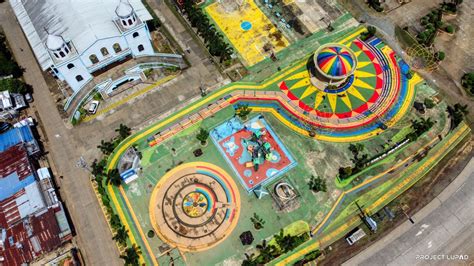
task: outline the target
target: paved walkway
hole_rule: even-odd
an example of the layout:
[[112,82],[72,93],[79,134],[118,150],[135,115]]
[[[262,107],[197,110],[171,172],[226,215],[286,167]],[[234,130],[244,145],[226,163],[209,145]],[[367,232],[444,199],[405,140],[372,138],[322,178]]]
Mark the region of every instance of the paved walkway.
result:
[[462,261],[432,260],[425,261],[417,259],[417,255],[469,255],[469,262],[474,262],[474,193],[474,158],[469,163],[457,178],[436,198],[413,216],[414,225],[407,221],[398,227],[389,234],[370,247],[349,260],[343,265],[412,265],[422,263],[462,263]]
[[80,154],[85,151],[86,147],[91,148],[91,146],[78,145],[70,131],[65,126],[56,109],[56,104],[51,97],[50,92],[37,63],[7,1],[0,4],[0,23],[11,46],[12,51],[19,65],[25,68],[24,78],[27,83],[33,85],[35,101],[33,107],[39,112],[46,136],[50,141],[44,146],[49,153],[48,158],[58,166],[53,169],[55,176],[64,175],[64,178],[59,180],[60,194],[65,203],[72,218],[77,234],[76,239],[86,259],[86,264],[93,265],[122,265],[115,243],[111,240],[112,236],[89,183],[87,174],[74,166]]

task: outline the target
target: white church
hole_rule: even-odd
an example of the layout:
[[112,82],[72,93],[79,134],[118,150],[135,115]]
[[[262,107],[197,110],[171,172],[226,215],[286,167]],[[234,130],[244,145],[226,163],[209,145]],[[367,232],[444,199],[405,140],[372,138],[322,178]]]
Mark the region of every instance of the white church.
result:
[[61,80],[66,81],[75,94],[94,78],[94,73],[104,71],[108,66],[118,64],[126,58],[137,58],[156,55],[152,45],[150,33],[146,21],[152,20],[152,17],[140,0],[10,0],[11,5],[20,24],[43,71],[48,70]]

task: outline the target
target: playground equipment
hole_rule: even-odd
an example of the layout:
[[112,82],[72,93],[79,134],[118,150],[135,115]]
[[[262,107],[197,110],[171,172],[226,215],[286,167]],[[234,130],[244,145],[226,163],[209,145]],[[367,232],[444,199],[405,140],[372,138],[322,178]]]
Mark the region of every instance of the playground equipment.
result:
[[255,171],[258,171],[259,165],[263,164],[266,160],[269,161],[274,157],[272,153],[273,149],[270,143],[265,141],[266,139],[265,137],[267,133],[265,128],[254,131],[253,132],[250,139],[243,139],[244,144],[247,146],[247,150],[251,155],[251,161],[247,162],[246,165],[248,167],[253,167]]
[[275,192],[278,197],[285,200],[289,200],[294,199],[297,195],[297,194],[294,189],[291,185],[285,182],[281,182],[283,183],[280,183],[275,186]]

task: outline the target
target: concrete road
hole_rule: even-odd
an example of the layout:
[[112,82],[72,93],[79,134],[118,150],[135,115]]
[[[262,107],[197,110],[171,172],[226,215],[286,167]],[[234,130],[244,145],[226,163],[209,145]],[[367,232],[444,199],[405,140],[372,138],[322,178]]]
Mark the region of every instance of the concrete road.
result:
[[[346,265],[413,265],[417,264],[442,265],[474,265],[474,158],[469,163],[457,178],[437,197],[429,204],[412,217],[416,223],[413,225],[407,221],[370,247],[343,264]],[[464,255],[467,260],[452,260],[454,255]]]
[[39,112],[47,137],[50,141],[45,145],[46,150],[50,152],[49,156],[56,165],[54,171],[56,176],[63,175],[63,179],[59,180],[60,188],[59,192],[71,215],[77,234],[75,239],[85,256],[87,265],[122,265],[115,243],[111,240],[112,235],[107,225],[96,198],[93,192],[86,172],[74,166],[81,153],[85,152],[88,147],[82,145],[74,140],[74,134],[66,128],[58,113],[40,69],[17,22],[7,1],[0,4],[0,24],[3,28],[18,63],[25,69],[24,78],[27,83],[33,85],[35,102],[33,107]]

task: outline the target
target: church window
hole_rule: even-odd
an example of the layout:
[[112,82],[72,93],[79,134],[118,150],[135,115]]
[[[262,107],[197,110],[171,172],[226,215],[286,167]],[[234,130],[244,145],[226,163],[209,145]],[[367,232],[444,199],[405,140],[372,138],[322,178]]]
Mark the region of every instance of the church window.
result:
[[115,43],[114,45],[113,43],[113,48],[116,54],[117,53],[118,53],[122,51],[121,47],[119,43]]
[[109,53],[107,49],[107,48],[104,47],[100,49],[101,52],[103,56],[105,56],[109,55]]
[[94,64],[95,64],[99,62],[99,61],[96,55],[94,54],[93,54],[89,56],[89,58],[93,65]]

